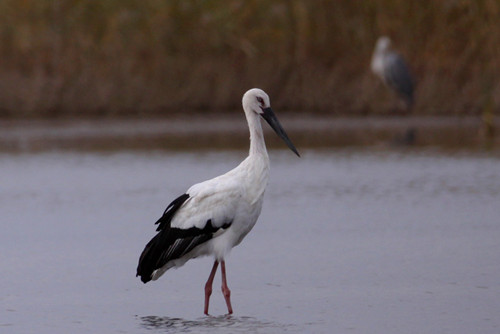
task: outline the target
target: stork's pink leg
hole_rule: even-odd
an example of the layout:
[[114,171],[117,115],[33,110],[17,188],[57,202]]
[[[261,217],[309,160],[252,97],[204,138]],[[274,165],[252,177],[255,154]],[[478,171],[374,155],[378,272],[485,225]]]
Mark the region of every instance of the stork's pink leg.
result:
[[209,300],[212,292],[212,286],[213,282],[218,266],[218,261],[215,261],[212,268],[210,275],[205,285],[205,295],[204,314],[208,315],[209,304]]
[[225,265],[225,261],[221,261],[222,284],[222,290],[227,306],[228,310],[228,314],[232,314],[233,312],[231,304],[230,297],[231,292],[227,285],[226,274]]

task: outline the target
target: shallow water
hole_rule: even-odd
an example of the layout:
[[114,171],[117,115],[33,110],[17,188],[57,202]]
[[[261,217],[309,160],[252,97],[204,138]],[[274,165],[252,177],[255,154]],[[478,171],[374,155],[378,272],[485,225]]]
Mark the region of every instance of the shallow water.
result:
[[486,153],[455,152],[451,153],[427,150],[388,151],[390,150],[303,150],[301,160],[288,151],[270,151],[272,170],[262,215],[254,229],[226,261],[235,314],[227,317],[217,275],[211,302],[211,317],[203,317],[203,287],[213,262],[208,258],[192,260],[181,269],[168,271],[160,280],[144,285],[134,276],[138,257],[145,244],[154,234],[154,223],[168,203],[193,183],[218,175],[235,166],[246,154],[242,151],[202,152],[157,152],[83,153],[56,152],[13,154],[0,154],[0,228],[0,268],[0,333],[346,333],[498,333],[500,325],[500,156]]

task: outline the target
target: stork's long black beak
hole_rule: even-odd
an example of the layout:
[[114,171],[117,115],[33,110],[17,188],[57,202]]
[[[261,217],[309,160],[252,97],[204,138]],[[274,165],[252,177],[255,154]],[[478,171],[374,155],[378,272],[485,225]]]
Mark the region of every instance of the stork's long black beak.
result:
[[284,141],[291,150],[299,157],[300,157],[300,155],[295,147],[287,135],[285,131],[278,120],[273,111],[270,107],[266,108],[262,108],[263,112],[261,115],[272,128],[280,138],[284,140]]

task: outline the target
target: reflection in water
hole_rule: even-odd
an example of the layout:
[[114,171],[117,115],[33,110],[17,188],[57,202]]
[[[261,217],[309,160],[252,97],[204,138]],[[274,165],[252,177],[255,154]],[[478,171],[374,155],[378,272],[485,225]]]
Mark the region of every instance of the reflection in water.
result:
[[282,331],[294,326],[278,324],[266,321],[262,321],[252,317],[244,317],[246,316],[237,317],[229,315],[203,317],[195,320],[190,320],[178,318],[155,316],[147,316],[137,317],[141,322],[141,327],[150,330],[156,330],[160,329],[166,333],[203,333],[217,331],[217,333],[252,333]]

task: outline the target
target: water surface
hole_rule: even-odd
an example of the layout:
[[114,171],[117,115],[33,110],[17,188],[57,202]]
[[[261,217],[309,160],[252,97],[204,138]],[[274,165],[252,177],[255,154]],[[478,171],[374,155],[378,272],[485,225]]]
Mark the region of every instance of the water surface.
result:
[[0,228],[1,275],[0,280],[0,332],[8,333],[375,333],[499,333],[500,304],[500,157],[487,153],[454,152],[423,150],[392,151],[386,150],[301,150],[302,158],[297,158],[289,151],[270,151],[272,167],[270,181],[262,214],[255,228],[227,260],[228,278],[235,314],[228,318],[220,289],[220,275],[215,278],[210,317],[203,316],[203,287],[213,262],[208,258],[192,260],[180,269],[167,272],[160,280],[144,285],[134,276],[138,258],[145,244],[154,234],[154,223],[169,202],[194,183],[220,174],[237,165],[245,156],[245,151],[197,152],[140,151],[113,153],[44,152],[0,155]]

